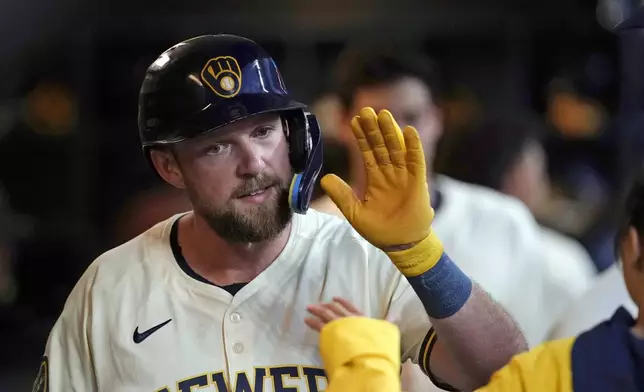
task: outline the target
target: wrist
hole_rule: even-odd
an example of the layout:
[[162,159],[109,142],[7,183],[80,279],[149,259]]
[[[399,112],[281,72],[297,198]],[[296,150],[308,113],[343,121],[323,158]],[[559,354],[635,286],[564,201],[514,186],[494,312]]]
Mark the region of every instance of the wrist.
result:
[[471,279],[449,258],[447,254],[443,253],[437,264],[431,269],[417,276],[407,277],[408,281],[422,303],[427,313],[431,318],[438,319],[446,318],[451,316],[460,310],[468,300],[472,293],[473,283]]
[[429,235],[419,242],[411,244],[407,244],[394,247],[384,248],[385,252],[402,274],[408,277],[418,276],[434,267],[436,265],[443,254],[443,247],[442,243],[432,230]]
[[383,247],[382,250],[386,253],[397,252],[407,250],[415,246],[420,242],[416,242],[412,243],[404,244],[400,245],[396,245],[387,247]]

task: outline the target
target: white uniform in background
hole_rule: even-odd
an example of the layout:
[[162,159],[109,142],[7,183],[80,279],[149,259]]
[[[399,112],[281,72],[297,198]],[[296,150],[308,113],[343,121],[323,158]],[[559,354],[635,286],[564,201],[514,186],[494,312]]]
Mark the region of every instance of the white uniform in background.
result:
[[[458,266],[504,307],[520,326],[531,347],[546,340],[555,323],[571,301],[583,293],[593,271],[578,266],[589,261],[575,261],[576,253],[560,246],[555,250],[547,232],[540,227],[526,206],[517,199],[487,188],[461,182],[441,175],[435,177],[431,185],[441,192],[441,202],[432,225],[444,245],[446,251]],[[405,367],[403,374],[403,386],[407,391],[420,392],[440,390],[416,369]],[[333,214],[343,216],[328,200],[322,199],[313,204],[313,208],[320,208]],[[562,267],[569,262],[569,267]]]
[[603,272],[596,280],[594,284],[583,296],[572,303],[566,310],[561,319],[556,325],[550,337],[552,339],[558,339],[576,336],[611,317],[618,307],[623,306],[636,318],[638,309],[628,294],[621,269],[615,264]]
[[527,207],[517,199],[484,187],[468,184],[443,176],[437,176],[433,182],[442,195],[442,201],[433,225],[447,252],[464,271],[486,289],[518,322],[531,347],[547,339],[553,326],[570,303],[585,292],[592,278],[591,262],[581,247],[577,248],[538,225]]
[[[548,264],[550,278],[556,287],[555,297],[560,296],[564,302],[559,312],[556,316],[556,322],[562,318],[570,305],[583,296],[592,286],[597,278],[597,271],[587,251],[580,243],[549,228],[541,227],[541,233],[544,245],[545,257]],[[611,316],[612,312],[607,316]]]
[[295,215],[289,240],[281,255],[255,279],[240,289],[234,297],[224,289],[192,277],[183,264],[174,223],[179,215],[156,225],[138,237],[104,254],[92,263],[73,290],[49,337],[41,370],[34,391],[69,392],[115,391],[122,392],[188,392],[197,390],[206,392],[283,391],[295,388],[312,392],[325,389],[326,382],[318,349],[318,334],[304,324],[307,305],[329,301],[335,296],[345,296],[369,317],[395,319],[402,332],[402,359],[429,358],[428,351],[435,336],[422,304],[408,283],[385,254],[360,237],[346,221],[310,210],[307,215]]

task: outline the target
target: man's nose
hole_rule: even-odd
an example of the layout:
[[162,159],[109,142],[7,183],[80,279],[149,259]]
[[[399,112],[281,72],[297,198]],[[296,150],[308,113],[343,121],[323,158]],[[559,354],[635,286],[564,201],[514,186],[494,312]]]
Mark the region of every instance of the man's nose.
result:
[[266,165],[261,155],[258,151],[251,146],[242,146],[240,149],[241,160],[238,166],[238,175],[241,177],[254,177],[260,174],[264,169]]

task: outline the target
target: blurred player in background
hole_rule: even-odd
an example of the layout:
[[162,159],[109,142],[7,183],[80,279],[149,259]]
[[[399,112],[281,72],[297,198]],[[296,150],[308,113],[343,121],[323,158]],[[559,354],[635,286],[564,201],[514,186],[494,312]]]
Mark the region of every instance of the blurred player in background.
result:
[[18,288],[15,273],[15,260],[16,241],[24,237],[25,233],[24,227],[19,220],[15,218],[16,214],[11,208],[9,204],[3,189],[0,187],[0,310],[13,304],[17,296],[17,292]]
[[342,136],[339,135],[340,129],[342,106],[337,95],[331,92],[319,96],[311,106],[311,111],[315,114],[318,119],[325,141],[331,140],[335,143]]
[[[529,210],[518,200],[490,189],[461,182],[442,175],[435,175],[428,169],[428,181],[432,192],[431,201],[436,214],[433,227],[441,237],[445,247],[464,270],[513,316],[520,326],[530,345],[538,344],[546,338],[560,311],[559,297],[553,296],[558,281],[552,278],[547,266],[540,229]],[[337,65],[337,78],[338,94],[343,106],[343,128],[341,132],[351,153],[351,184],[359,195],[364,191],[365,175],[357,147],[350,137],[349,120],[362,106],[389,109],[402,125],[412,125],[418,130],[426,156],[427,167],[431,169],[436,144],[442,132],[439,79],[430,59],[399,49],[348,50],[341,55]],[[403,376],[405,389],[417,392],[434,389],[418,370],[406,364]],[[320,209],[339,216],[337,209]]]
[[[633,3],[604,0],[599,3],[600,16],[611,21],[606,27],[619,30],[622,62],[622,84],[620,136],[626,144],[625,175],[634,170],[627,165],[635,163],[635,175],[628,189],[627,196],[614,205],[620,210],[616,247],[621,267],[610,270],[578,305],[584,306],[569,313],[569,333],[584,326],[575,325],[575,318],[580,317],[582,323],[590,323],[600,312],[617,310],[610,319],[575,337],[546,343],[528,353],[518,355],[506,366],[494,375],[488,386],[479,390],[488,392],[495,391],[605,391],[638,392],[644,390],[644,320],[641,310],[644,304],[644,169],[641,165],[642,90],[644,92],[643,51],[644,8]],[[397,336],[394,327],[383,320],[364,320],[360,315],[350,304],[345,304],[339,312],[316,324],[316,330],[321,331],[321,348],[330,378],[330,391],[344,389],[355,384],[357,391],[363,385],[367,385],[369,391],[378,391],[381,385],[387,387],[383,391],[398,391],[395,384],[396,350],[394,345],[384,345],[379,349],[374,347],[373,342]],[[336,343],[341,343],[341,347],[349,347],[357,356],[346,356],[328,351]],[[369,377],[361,382],[351,375],[348,364]],[[622,305],[627,303],[634,315],[639,310],[639,316],[636,320]],[[622,285],[618,284],[618,272],[622,270]],[[367,336],[365,329],[374,335]],[[343,361],[332,361],[341,357]]]
[[624,282],[622,269],[620,263],[615,263],[598,276],[589,290],[581,296],[570,303],[563,313],[561,318],[554,327],[550,335],[550,339],[558,339],[576,336],[602,321],[618,307],[622,306],[633,315],[637,315],[637,306],[630,297]]
[[[545,136],[545,127],[529,113],[523,114],[518,111],[513,111],[506,114],[487,115],[462,129],[454,130],[443,138],[436,162],[436,168],[440,173],[461,181],[490,188],[515,197],[522,201],[537,217],[547,200],[549,185],[545,152],[541,144],[541,138]],[[571,302],[584,293],[591,285],[596,275],[594,265],[588,253],[580,243],[542,225],[541,230],[545,260],[550,271],[550,275],[555,283],[556,296],[559,300],[559,311],[563,312]],[[561,318],[562,313],[555,316]]]
[[141,90],[139,106],[139,132],[146,156],[161,179],[187,193],[193,210],[161,222],[134,239],[97,257],[76,284],[48,339],[34,391],[188,392],[198,388],[222,391],[283,391],[288,388],[313,391],[324,389],[325,374],[321,366],[317,335],[306,327],[309,315],[324,318],[330,309],[314,304],[343,295],[371,317],[395,319],[401,331],[401,357],[421,364],[424,370],[446,384],[466,390],[483,385],[490,375],[527,346],[513,319],[451,261],[431,226],[434,215],[430,205],[424,155],[417,131],[408,127],[402,132],[389,112],[364,108],[352,121],[352,131],[365,159],[367,200],[358,198],[338,176],[324,176],[321,184],[347,220],[308,210],[311,193],[322,164],[319,126],[304,104],[290,98],[274,60],[253,41],[233,35],[206,35],[181,42],[161,54],[148,69]]
[[[597,10],[598,21],[606,29],[618,35],[621,55],[620,68],[621,77],[619,115],[615,122],[614,136],[619,142],[620,151],[618,156],[621,166],[618,176],[628,178],[641,161],[644,142],[642,127],[644,120],[644,106],[642,101],[644,97],[644,75],[642,71],[644,64],[644,8],[640,2],[621,2],[613,0],[599,0]],[[633,315],[637,315],[637,305],[630,296],[623,278],[623,271],[626,266],[622,261],[613,264],[601,274],[596,283],[585,296],[572,304],[555,328],[553,334],[553,338],[565,338],[576,335],[586,330],[605,318],[615,307],[622,306]],[[615,207],[621,206],[618,198],[606,213],[615,217]]]
[[115,245],[119,245],[141,234],[155,225],[159,222],[169,218],[176,214],[190,210],[191,206],[189,200],[185,194],[175,188],[163,184],[135,193],[123,206],[116,216],[113,229],[113,241]]
[[[328,174],[335,174],[346,182],[350,182],[349,159],[349,152],[343,143],[332,137],[326,137],[325,133],[323,141],[323,166],[320,175],[320,179]],[[313,191],[312,200],[311,204],[322,210],[331,209],[336,206],[331,199],[327,197],[321,185],[319,179]]]

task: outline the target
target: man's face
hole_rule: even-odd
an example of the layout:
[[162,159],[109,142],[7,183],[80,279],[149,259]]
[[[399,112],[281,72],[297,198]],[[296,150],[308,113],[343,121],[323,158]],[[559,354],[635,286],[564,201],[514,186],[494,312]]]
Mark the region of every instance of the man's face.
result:
[[232,243],[250,243],[272,239],[285,229],[292,216],[288,201],[288,191],[292,176],[292,171],[288,157],[288,146],[280,117],[276,114],[268,114],[240,121],[198,138],[180,143],[175,146],[174,155],[181,182],[178,186],[185,188],[196,213],[203,217],[220,237]]
[[542,146],[537,142],[529,142],[524,148],[515,165],[506,174],[501,191],[514,196],[523,201],[530,210],[535,214],[539,214],[544,205],[547,200],[549,192],[549,180],[547,176],[546,159],[545,153]]
[[[402,128],[408,125],[413,126],[418,132],[421,139],[427,160],[431,162],[433,155],[435,144],[440,136],[442,127],[439,112],[434,103],[430,91],[423,82],[415,78],[402,78],[391,83],[360,88],[354,96],[353,105],[348,114],[349,120],[363,107],[371,107],[377,112],[383,109],[389,110]],[[348,128],[345,133],[351,134]]]
[[620,240],[620,256],[622,264],[622,270],[627,290],[630,296],[641,310],[644,305],[644,248],[636,229],[631,226]]

